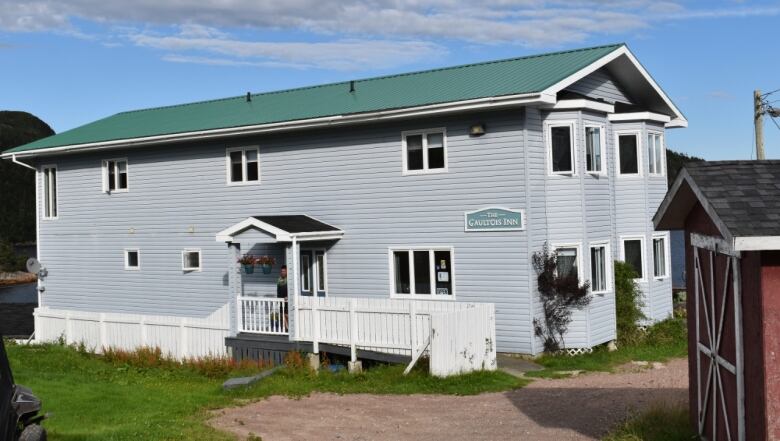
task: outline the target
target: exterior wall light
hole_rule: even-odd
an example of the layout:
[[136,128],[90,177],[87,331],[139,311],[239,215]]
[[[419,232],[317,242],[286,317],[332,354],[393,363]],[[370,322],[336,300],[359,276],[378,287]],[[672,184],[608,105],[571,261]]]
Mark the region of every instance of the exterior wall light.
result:
[[478,123],[470,126],[469,131],[469,135],[473,137],[478,137],[483,135],[487,132],[486,131],[484,123]]

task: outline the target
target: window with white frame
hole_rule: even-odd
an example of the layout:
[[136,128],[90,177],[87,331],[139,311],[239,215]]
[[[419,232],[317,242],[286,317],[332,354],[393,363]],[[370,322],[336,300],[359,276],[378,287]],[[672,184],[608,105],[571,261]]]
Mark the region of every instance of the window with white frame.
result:
[[636,133],[632,133],[628,134],[617,134],[618,174],[621,175],[632,175],[636,176],[640,175],[640,157],[638,141],[639,137]]
[[441,128],[418,131],[407,131],[402,134],[404,173],[410,174],[440,171],[446,171],[447,165],[446,131]]
[[574,127],[574,122],[563,122],[559,123],[551,123],[547,125],[547,143],[548,157],[550,165],[550,172],[554,174],[574,174],[575,168]]
[[590,258],[591,280],[591,291],[594,293],[603,293],[609,290],[608,260],[609,258],[608,243],[596,243],[590,245]]
[[127,159],[112,159],[102,161],[103,189],[104,192],[120,192],[128,190],[128,163]]
[[649,174],[654,175],[664,175],[664,160],[663,162],[664,155],[664,151],[662,135],[659,133],[653,132],[649,132],[647,138],[648,163],[649,169]]
[[315,252],[316,269],[317,277],[317,292],[324,292],[327,290],[325,253],[323,252]]
[[194,271],[201,271],[201,249],[185,249],[182,253],[182,270],[187,272]]
[[400,297],[414,296],[437,297],[449,297],[454,295],[454,271],[452,261],[452,250],[447,248],[414,248],[410,249],[391,249],[392,295]]
[[606,149],[604,143],[604,129],[602,126],[592,125],[585,125],[585,132],[586,156],[586,171],[590,173],[601,173],[605,172],[605,157],[604,153]]
[[637,279],[644,279],[644,238],[639,236],[635,237],[625,237],[621,238],[622,246],[622,260],[633,268],[637,275]]
[[655,278],[664,278],[668,275],[667,262],[667,242],[665,234],[664,236],[653,236],[653,274]]
[[256,183],[260,181],[259,147],[249,147],[231,148],[226,150],[226,154],[228,181],[228,185],[234,185],[252,183]]
[[301,291],[304,293],[311,293],[311,278],[312,272],[310,251],[302,251],[300,256],[301,268]]
[[58,199],[57,192],[58,188],[57,179],[57,167],[52,165],[53,166],[45,166],[42,168],[43,178],[43,217],[46,219],[56,219],[58,216]]
[[563,277],[574,277],[579,279],[579,247],[570,245],[561,245],[555,246],[556,260],[556,271],[558,276]]
[[140,251],[137,249],[125,249],[125,270],[140,270]]

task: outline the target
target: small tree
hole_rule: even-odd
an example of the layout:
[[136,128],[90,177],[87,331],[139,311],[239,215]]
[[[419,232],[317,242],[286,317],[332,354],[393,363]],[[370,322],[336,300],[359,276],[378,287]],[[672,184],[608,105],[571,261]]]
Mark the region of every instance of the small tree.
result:
[[637,277],[637,273],[631,265],[621,261],[614,261],[616,301],[616,323],[618,343],[622,345],[635,343],[641,338],[642,334],[638,326],[639,322],[646,319],[642,311],[644,304],[642,300],[641,292],[635,281]]
[[544,316],[542,321],[538,318],[534,318],[534,327],[535,335],[544,341],[544,351],[549,352],[556,352],[564,346],[564,335],[568,329],[574,309],[581,309],[590,303],[591,298],[588,294],[590,285],[588,281],[580,286],[577,274],[572,272],[561,274],[557,271],[558,263],[558,253],[550,250],[549,246],[546,242],[541,250],[533,254],[533,265],[538,277],[537,286],[542,304]]

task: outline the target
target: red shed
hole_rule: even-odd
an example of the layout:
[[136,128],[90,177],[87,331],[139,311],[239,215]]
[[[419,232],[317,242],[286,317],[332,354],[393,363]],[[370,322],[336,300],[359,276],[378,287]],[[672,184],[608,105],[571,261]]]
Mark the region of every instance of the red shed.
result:
[[655,228],[661,230],[683,229],[685,233],[689,363],[689,393],[692,424],[706,440],[780,440],[780,161],[719,161],[688,164],[680,173],[670,188],[654,218]]

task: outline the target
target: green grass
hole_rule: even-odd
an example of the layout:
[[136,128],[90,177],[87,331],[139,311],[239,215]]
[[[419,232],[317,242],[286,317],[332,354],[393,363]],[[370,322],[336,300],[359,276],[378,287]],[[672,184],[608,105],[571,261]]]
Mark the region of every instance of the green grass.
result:
[[659,406],[651,409],[628,420],[602,439],[602,441],[689,441],[697,439],[695,432],[691,429],[686,406],[680,404],[675,406],[663,407]]
[[616,367],[632,361],[666,361],[672,358],[687,357],[687,341],[686,322],[682,319],[668,319],[649,328],[645,336],[639,342],[621,347],[616,351],[610,352],[603,346],[596,348],[592,353],[575,356],[559,355],[543,355],[534,361],[546,368],[540,371],[526,373],[527,377],[560,378],[565,371],[611,371]]
[[274,395],[303,396],[314,391],[341,393],[409,394],[414,393],[468,394],[492,391],[500,391],[521,387],[527,383],[501,372],[480,372],[443,379],[432,378],[421,368],[403,377],[401,366],[376,366],[359,375],[325,372],[315,375],[303,370],[282,370],[249,388],[230,392],[221,391],[222,378],[210,378],[192,370],[154,367],[140,368],[124,364],[107,362],[97,357],[83,354],[71,348],[56,345],[34,346],[7,345],[8,352],[16,382],[30,387],[43,402],[44,411],[53,414],[44,424],[53,440],[172,440],[177,439],[220,440],[233,439],[228,435],[214,430],[205,425],[209,410]]

